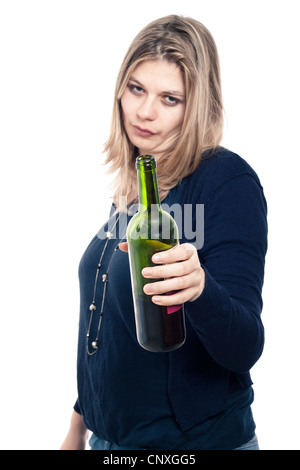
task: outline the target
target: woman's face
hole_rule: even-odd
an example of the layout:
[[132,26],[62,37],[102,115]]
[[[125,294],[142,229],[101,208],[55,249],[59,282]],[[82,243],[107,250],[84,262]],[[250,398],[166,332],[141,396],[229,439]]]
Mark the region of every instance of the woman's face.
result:
[[130,79],[121,99],[121,103],[123,114],[123,120],[126,132],[131,143],[138,148],[139,154],[152,154],[157,160],[176,141],[180,133],[183,121],[185,110],[185,88],[182,73],[179,67],[175,64],[160,60],[147,60],[138,65],[134,71]]

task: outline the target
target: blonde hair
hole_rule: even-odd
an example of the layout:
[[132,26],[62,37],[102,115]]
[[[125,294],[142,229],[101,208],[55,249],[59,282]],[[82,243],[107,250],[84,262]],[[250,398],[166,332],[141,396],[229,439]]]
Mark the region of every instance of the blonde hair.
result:
[[222,138],[223,122],[223,110],[218,52],[213,38],[205,26],[196,20],[175,15],[171,15],[152,22],[143,29],[134,39],[124,59],[118,75],[115,92],[113,112],[110,135],[104,149],[107,154],[105,163],[109,165],[110,172],[117,172],[114,182],[114,202],[118,207],[118,202],[128,196],[136,187],[136,176],[135,161],[137,154],[137,150],[129,140],[125,131],[122,117],[121,98],[128,84],[129,79],[137,65],[146,60],[162,59],[178,65],[183,73],[186,95],[186,107],[183,123],[180,134],[177,140],[159,160],[158,173],[159,192],[162,201],[169,191],[185,177],[194,172],[200,163],[204,152],[210,149],[212,154],[220,143]]

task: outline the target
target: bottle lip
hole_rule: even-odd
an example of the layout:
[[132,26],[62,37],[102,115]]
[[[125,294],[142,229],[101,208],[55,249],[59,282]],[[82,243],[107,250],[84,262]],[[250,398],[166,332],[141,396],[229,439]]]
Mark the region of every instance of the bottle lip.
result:
[[144,155],[138,156],[136,159],[136,168],[139,169],[151,169],[156,168],[156,163],[155,159],[152,155],[146,154]]

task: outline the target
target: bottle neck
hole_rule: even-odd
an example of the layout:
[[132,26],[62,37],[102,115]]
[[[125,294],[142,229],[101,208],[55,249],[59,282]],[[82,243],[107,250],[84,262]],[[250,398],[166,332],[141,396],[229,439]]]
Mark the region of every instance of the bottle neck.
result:
[[138,178],[139,198],[139,210],[142,211],[146,210],[151,211],[151,206],[153,209],[153,205],[160,207],[160,202],[157,179],[155,158],[148,155],[146,156],[142,156],[137,158],[137,174]]

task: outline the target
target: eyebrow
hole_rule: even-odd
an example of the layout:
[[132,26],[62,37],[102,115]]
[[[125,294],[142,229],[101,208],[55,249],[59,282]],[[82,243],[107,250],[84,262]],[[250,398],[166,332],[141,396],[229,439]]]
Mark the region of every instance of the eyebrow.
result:
[[[175,96],[179,96],[183,98],[185,97],[185,94],[175,90],[171,90],[167,91],[163,91],[162,94],[167,95]],[[144,85],[136,79],[133,77],[132,76],[129,80],[129,82],[132,81],[139,85],[142,88],[144,88]]]

